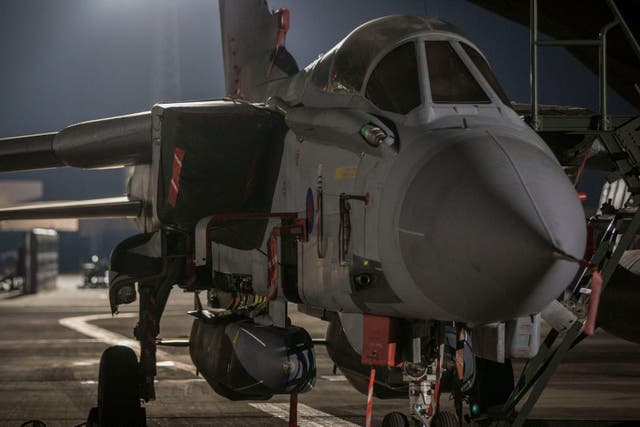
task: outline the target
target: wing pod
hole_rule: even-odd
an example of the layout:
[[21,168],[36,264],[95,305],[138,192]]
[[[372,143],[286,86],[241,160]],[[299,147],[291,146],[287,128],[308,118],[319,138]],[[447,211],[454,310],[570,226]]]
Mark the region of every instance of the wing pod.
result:
[[217,393],[231,400],[266,400],[275,395],[298,393],[303,393],[312,389],[315,383],[316,370],[315,355],[312,340],[308,333],[302,328],[290,325],[285,328],[257,324],[251,319],[226,317],[205,322],[202,318],[194,320],[190,338],[190,355],[194,364],[205,379]]
[[151,112],[135,114],[85,122],[70,126],[57,133],[49,133],[0,139],[0,172],[34,170],[68,166],[82,168],[105,168],[146,164],[151,163]]

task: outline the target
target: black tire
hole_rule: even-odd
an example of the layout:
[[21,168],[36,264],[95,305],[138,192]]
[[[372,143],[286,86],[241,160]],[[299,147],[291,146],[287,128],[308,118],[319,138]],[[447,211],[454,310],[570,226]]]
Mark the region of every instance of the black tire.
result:
[[382,427],[409,427],[409,422],[407,417],[403,414],[399,412],[393,412],[386,414],[382,421]]
[[430,423],[430,427],[457,427],[460,425],[458,420],[454,414],[449,412],[439,412],[431,419]]
[[98,390],[98,407],[107,410],[116,409],[116,410],[140,407],[140,399],[138,375],[138,363],[136,354],[131,348],[124,346],[113,346],[108,348],[103,352],[100,363]]
[[97,410],[100,426],[114,426],[118,425],[137,426],[145,426],[145,411],[140,405],[140,390],[138,361],[135,353],[131,348],[124,346],[113,346],[108,348],[103,352],[100,363],[98,387],[98,405]]
[[46,424],[43,422],[39,420],[30,420],[21,424],[20,427],[46,427]]

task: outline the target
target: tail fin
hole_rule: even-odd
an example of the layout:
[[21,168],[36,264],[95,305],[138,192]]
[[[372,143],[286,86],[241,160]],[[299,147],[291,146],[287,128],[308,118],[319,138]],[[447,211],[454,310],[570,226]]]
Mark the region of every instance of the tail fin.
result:
[[265,0],[220,0],[220,12],[226,93],[229,97],[254,100],[257,86],[269,80],[288,76],[294,74],[299,70],[294,58],[286,51],[284,44],[286,33],[289,27],[289,11],[285,9],[280,9],[271,13]]

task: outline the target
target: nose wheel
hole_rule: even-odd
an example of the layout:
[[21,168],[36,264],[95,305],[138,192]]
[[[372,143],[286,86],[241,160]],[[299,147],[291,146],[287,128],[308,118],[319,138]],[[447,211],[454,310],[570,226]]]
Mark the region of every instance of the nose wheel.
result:
[[430,427],[457,427],[460,425],[458,420],[456,416],[450,412],[440,412],[434,416],[431,421]]
[[[382,421],[382,427],[422,427],[424,424],[420,421],[413,419],[410,420],[405,414],[398,412],[391,412],[384,417]],[[459,422],[455,415],[449,412],[439,412],[430,419],[428,426],[431,427],[459,427]]]
[[392,412],[384,416],[382,423],[382,427],[414,427],[410,425],[407,416],[399,412]]

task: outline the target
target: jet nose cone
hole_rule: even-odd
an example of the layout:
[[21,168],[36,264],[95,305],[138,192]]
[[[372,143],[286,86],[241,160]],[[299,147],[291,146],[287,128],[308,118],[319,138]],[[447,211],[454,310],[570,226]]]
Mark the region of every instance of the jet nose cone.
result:
[[579,259],[583,257],[586,239],[586,228],[583,210],[575,191],[561,167],[549,154],[533,144],[512,138],[484,134],[447,146],[421,168],[411,183],[401,205],[398,234],[403,259],[410,274],[425,296],[460,320],[479,323],[506,319],[536,313],[561,293],[576,273],[578,264],[558,255],[563,253]]

